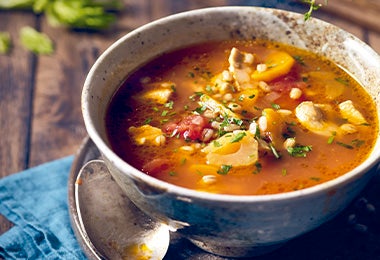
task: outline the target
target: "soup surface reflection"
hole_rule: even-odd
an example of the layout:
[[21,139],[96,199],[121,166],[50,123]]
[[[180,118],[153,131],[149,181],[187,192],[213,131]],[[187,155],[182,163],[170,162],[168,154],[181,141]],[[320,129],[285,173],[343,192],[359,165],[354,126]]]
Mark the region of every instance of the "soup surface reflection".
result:
[[113,97],[106,115],[107,134],[113,150],[125,161],[149,175],[167,182],[187,188],[214,193],[242,195],[271,194],[303,189],[335,178],[354,168],[364,161],[373,148],[378,128],[378,121],[375,104],[365,90],[351,77],[334,63],[316,55],[290,46],[264,41],[225,41],[201,44],[164,54],[143,66],[129,76]]

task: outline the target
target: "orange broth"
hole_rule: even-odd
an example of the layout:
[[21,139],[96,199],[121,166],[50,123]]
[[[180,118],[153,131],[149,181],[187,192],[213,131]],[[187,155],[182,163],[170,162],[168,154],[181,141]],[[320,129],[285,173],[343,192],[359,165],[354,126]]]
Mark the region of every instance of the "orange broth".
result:
[[373,147],[378,129],[378,121],[375,104],[367,92],[346,72],[331,61],[306,51],[282,44],[256,40],[252,41],[234,41],[210,42],[166,53],[143,66],[128,76],[111,101],[106,116],[106,127],[112,149],[124,160],[135,167],[156,178],[182,187],[214,193],[242,195],[271,194],[297,190],[313,186],[335,178],[353,169],[366,159]]

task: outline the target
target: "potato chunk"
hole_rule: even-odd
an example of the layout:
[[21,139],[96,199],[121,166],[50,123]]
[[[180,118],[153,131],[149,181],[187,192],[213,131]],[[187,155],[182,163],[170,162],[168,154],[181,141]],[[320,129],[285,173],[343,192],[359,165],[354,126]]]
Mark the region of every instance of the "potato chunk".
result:
[[213,165],[223,165],[240,166],[244,166],[253,165],[257,161],[258,157],[258,144],[253,134],[248,131],[235,131],[235,132],[227,134],[208,144],[202,151],[206,153],[207,163]]
[[136,96],[137,99],[143,102],[151,101],[160,104],[164,104],[168,102],[171,96],[174,91],[175,84],[171,82],[160,82],[156,83],[152,83],[146,84],[147,89],[151,89],[146,91],[142,94]]
[[142,125],[144,126],[137,127],[131,126],[128,130],[137,145],[148,145],[159,146],[165,143],[166,138],[165,137],[161,129],[159,128],[148,125]]
[[355,107],[352,101],[350,99],[339,104],[339,108],[342,116],[343,116],[343,118],[347,119],[349,123],[351,123],[355,125],[366,124],[367,122],[363,116]]

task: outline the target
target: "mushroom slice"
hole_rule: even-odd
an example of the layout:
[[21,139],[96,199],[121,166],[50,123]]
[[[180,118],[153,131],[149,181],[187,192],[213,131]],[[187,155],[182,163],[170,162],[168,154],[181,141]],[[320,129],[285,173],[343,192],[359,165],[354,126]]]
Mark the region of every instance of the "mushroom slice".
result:
[[254,60],[254,58],[253,54],[244,52],[241,51],[236,48],[232,48],[228,59],[229,65],[229,70],[235,80],[236,84],[236,87],[240,90],[246,85],[250,83],[252,70],[251,66]]
[[304,101],[297,106],[295,110],[295,114],[297,118],[301,124],[303,126],[309,130],[317,134],[327,136],[331,136],[331,132],[337,132],[338,128],[334,123],[328,123],[325,115],[325,111],[323,111],[323,105],[317,105],[310,101]]
[[340,112],[343,117],[343,118],[347,119],[349,123],[351,123],[355,125],[367,124],[367,122],[364,117],[355,107],[352,101],[350,99],[339,104],[339,106]]

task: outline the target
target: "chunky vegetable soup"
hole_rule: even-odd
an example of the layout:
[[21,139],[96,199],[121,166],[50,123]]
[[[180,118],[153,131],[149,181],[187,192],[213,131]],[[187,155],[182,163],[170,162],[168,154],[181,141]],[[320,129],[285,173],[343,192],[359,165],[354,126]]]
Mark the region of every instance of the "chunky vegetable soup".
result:
[[373,147],[378,129],[378,120],[374,103],[365,90],[351,77],[334,63],[316,55],[293,47],[271,42],[257,41],[234,41],[212,42],[186,48],[165,54],[148,63],[130,75],[114,96],[106,115],[106,126],[110,143],[115,152],[128,163],[149,175],[167,182],[192,189],[214,193],[244,195],[278,193],[303,189],[335,178],[354,168],[366,158]]

